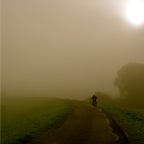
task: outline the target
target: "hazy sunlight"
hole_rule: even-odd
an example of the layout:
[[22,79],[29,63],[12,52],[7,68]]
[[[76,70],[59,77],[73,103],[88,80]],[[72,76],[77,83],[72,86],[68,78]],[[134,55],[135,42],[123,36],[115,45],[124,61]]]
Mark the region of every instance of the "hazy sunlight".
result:
[[133,24],[138,25],[142,24],[144,21],[144,1],[142,0],[130,0],[127,5],[126,11],[126,15],[127,17]]

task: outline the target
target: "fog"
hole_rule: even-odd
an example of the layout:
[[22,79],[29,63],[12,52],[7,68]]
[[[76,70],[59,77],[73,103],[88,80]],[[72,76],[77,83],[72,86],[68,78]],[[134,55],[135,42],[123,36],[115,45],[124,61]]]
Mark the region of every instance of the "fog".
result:
[[33,96],[44,96],[83,99],[92,95],[97,91],[101,91],[109,94],[114,97],[118,97],[118,90],[113,84],[117,71],[124,65],[130,62],[144,63],[144,25],[136,26],[130,23],[127,19],[124,13],[126,0],[112,0],[108,2],[107,0],[29,0],[2,0],[1,9],[2,7],[2,63],[2,95]]

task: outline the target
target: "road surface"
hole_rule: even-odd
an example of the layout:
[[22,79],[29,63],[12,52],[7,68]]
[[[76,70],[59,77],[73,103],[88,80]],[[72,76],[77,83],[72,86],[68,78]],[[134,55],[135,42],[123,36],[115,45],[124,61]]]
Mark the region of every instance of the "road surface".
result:
[[31,142],[30,144],[128,144],[128,142],[127,138],[120,127],[117,124],[109,115],[105,113],[99,108],[94,109],[92,106],[83,103],[78,101],[73,101],[72,103],[74,110],[73,114],[72,115],[66,123],[64,124],[59,128],[51,132],[47,132],[41,135],[36,139]]

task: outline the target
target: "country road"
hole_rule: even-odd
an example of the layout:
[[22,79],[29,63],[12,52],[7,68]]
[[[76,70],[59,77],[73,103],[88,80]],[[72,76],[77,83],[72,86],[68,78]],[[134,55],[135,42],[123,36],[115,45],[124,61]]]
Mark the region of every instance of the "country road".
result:
[[47,132],[41,135],[36,139],[31,142],[30,144],[128,144],[128,142],[127,138],[120,127],[119,126],[109,115],[105,113],[99,108],[94,109],[92,106],[83,103],[78,101],[73,101],[72,103],[74,110],[73,114],[72,115],[66,123],[59,128],[55,130],[52,132]]

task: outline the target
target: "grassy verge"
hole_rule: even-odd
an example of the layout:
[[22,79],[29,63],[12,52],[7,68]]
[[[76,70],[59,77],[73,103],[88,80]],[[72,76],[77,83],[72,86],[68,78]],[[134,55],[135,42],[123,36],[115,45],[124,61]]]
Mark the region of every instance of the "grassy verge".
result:
[[114,105],[110,105],[106,104],[108,105],[100,105],[101,108],[104,109],[115,118],[120,125],[128,132],[133,139],[135,143],[139,144],[143,144],[144,143],[143,139],[144,141],[144,110],[140,110],[132,109],[121,107],[120,106],[118,107]]
[[71,106],[69,102],[65,100],[47,98],[33,97],[4,97],[6,98],[2,98],[2,123],[1,127],[2,135],[2,144],[17,144],[26,143],[39,134],[43,132],[47,129],[51,129],[52,128],[57,127],[63,123],[68,117],[68,116],[71,112]]

